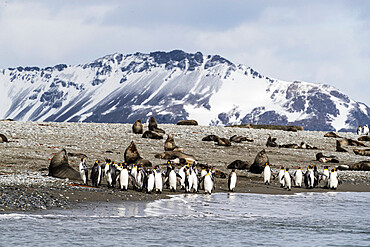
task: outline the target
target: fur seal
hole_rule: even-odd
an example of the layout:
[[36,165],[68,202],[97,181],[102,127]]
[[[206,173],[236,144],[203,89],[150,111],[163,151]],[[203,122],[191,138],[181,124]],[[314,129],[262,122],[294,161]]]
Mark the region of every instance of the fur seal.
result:
[[147,132],[146,130],[142,136],[142,138],[157,139],[163,139],[163,135],[160,133],[155,131],[149,130]]
[[336,134],[337,133],[331,132],[329,132],[325,134],[324,137],[337,138],[342,138]]
[[183,152],[183,149],[179,148],[175,143],[174,138],[173,139],[172,135],[168,135],[164,145],[164,150],[167,151],[176,151]]
[[370,136],[362,136],[357,139],[360,141],[370,141]]
[[133,133],[138,134],[143,134],[143,126],[141,120],[139,119],[140,120],[136,120],[132,127]]
[[181,120],[177,122],[177,125],[190,125],[197,126],[198,124],[199,123],[195,120]]
[[219,138],[218,137],[217,142],[216,144],[220,146],[231,146],[231,143],[229,139],[225,138]]
[[347,150],[342,147],[341,148],[341,144],[338,139],[336,142],[336,151],[339,152],[349,152]]
[[72,180],[81,180],[81,178],[79,172],[70,167],[68,163],[68,157],[67,152],[64,148],[62,150],[55,154],[53,158],[51,160],[49,167],[49,176],[51,176],[59,178],[68,178]]
[[216,135],[209,135],[207,136],[203,138],[202,137],[202,141],[211,141],[218,142],[216,141],[220,138]]
[[4,134],[0,134],[0,143],[7,142],[9,142],[7,138]]
[[192,162],[196,161],[195,157],[191,155],[186,154],[178,151],[165,151],[164,153],[158,154],[155,155],[155,158],[168,160],[172,160],[177,158],[181,160],[182,159],[183,159],[189,163],[194,163]]
[[370,156],[370,149],[353,149],[353,151],[356,155],[369,156]]
[[250,168],[250,164],[246,161],[238,160],[236,160],[234,161],[227,166],[227,169],[233,169],[244,170],[248,170]]
[[240,136],[235,135],[229,138],[229,139],[231,142],[240,143],[244,141],[252,142],[255,141],[251,138]]
[[267,147],[276,147],[280,146],[276,143],[276,139],[278,138],[272,138],[269,134],[266,144]]
[[323,155],[323,152],[322,154],[321,152],[316,154],[316,160],[323,163],[329,163],[327,162],[334,163],[339,163],[339,159],[335,156],[327,156]]
[[149,124],[148,126],[149,130],[164,134],[165,134],[165,131],[159,128],[158,127],[157,123],[154,117],[152,117],[154,116],[150,117]]
[[139,153],[135,143],[132,141],[125,151],[124,154],[124,158],[126,163],[129,164],[134,164],[137,160],[142,159]]
[[253,173],[260,174],[263,172],[264,168],[266,163],[270,163],[267,155],[265,149],[263,149],[257,154],[254,161],[252,165],[250,166],[249,171]]
[[298,149],[301,147],[297,144],[293,144],[295,143],[291,144],[285,144],[279,145],[279,148],[289,148]]
[[349,166],[350,171],[351,170],[366,171],[370,171],[370,161],[363,161],[356,163]]
[[341,146],[348,146],[346,145],[353,146],[359,146],[366,147],[366,145],[361,142],[354,140],[345,138],[340,140],[339,141]]

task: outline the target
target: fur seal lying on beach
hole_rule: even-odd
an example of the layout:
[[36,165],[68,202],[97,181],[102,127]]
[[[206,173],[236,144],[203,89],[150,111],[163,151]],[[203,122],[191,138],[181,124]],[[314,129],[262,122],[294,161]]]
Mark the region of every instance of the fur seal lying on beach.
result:
[[199,124],[198,123],[196,120],[181,120],[177,122],[177,125],[191,125],[195,126]]
[[159,128],[158,129],[158,125],[154,117],[153,116],[151,117],[150,118],[148,127],[150,131],[154,131],[160,133],[165,134],[165,131]]
[[325,134],[324,137],[337,138],[342,138],[336,134],[337,133],[331,132],[329,132]]
[[359,146],[366,147],[366,145],[361,142],[354,140],[345,138],[340,140],[339,141],[341,146]]
[[370,171],[370,161],[363,161],[356,163],[349,166],[350,171],[351,170],[366,171]]
[[202,141],[211,141],[218,142],[216,141],[220,138],[216,135],[212,135],[214,134],[210,135],[209,135],[203,138],[202,137]]
[[353,149],[353,151],[356,155],[369,156],[370,156],[370,149]]
[[0,134],[0,143],[8,142],[8,141],[7,137],[3,134]]
[[51,176],[59,178],[67,178],[73,180],[81,180],[81,178],[79,172],[70,167],[68,163],[68,157],[67,152],[64,148],[62,150],[55,154],[53,158],[51,160],[49,167],[49,176]]
[[189,163],[196,161],[195,157],[191,155],[186,154],[181,152],[175,151],[165,151],[164,153],[158,154],[155,155],[155,158],[168,160],[172,160],[177,159],[177,158],[181,160],[182,159]]
[[251,167],[250,166],[249,162],[240,160],[236,160],[234,161],[227,166],[227,169],[234,169],[243,170],[247,170]]
[[255,141],[251,138],[240,136],[235,135],[229,138],[229,139],[231,142],[240,143],[244,141],[252,142]]
[[323,163],[329,163],[327,162],[334,163],[339,163],[339,159],[335,156],[327,156],[323,155],[323,152],[322,154],[321,152],[316,154],[316,160]]
[[370,141],[370,136],[362,136],[357,139],[360,141]]
[[216,144],[220,146],[231,146],[231,143],[229,139],[225,138],[218,138]]
[[167,151],[176,151],[183,152],[183,149],[178,147],[175,143],[174,139],[172,135],[168,135],[164,145],[164,150]]
[[142,136],[142,138],[157,139],[163,139],[163,135],[160,133],[155,131],[147,130],[147,132],[146,130]]
[[342,147],[341,148],[341,144],[339,140],[337,140],[336,143],[336,151],[339,152],[349,152],[347,150]]
[[266,163],[270,163],[267,155],[265,149],[263,149],[257,154],[253,163],[250,167],[249,170],[251,173],[261,174],[263,171]]
[[139,119],[140,120],[136,120],[132,127],[133,133],[138,134],[143,134],[143,126],[141,120]]

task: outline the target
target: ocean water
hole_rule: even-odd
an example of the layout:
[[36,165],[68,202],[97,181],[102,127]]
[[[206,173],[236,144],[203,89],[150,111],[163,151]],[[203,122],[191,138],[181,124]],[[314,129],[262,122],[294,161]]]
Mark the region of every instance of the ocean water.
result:
[[33,212],[0,214],[0,246],[167,246],[256,246],[260,245],[283,246],[370,246],[370,193],[359,193],[349,192],[343,193],[329,192],[327,193],[303,193],[292,195],[264,195],[256,194],[220,193],[209,195],[180,195],[167,199],[150,202],[114,202],[86,204],[74,209],[62,210],[49,210]]

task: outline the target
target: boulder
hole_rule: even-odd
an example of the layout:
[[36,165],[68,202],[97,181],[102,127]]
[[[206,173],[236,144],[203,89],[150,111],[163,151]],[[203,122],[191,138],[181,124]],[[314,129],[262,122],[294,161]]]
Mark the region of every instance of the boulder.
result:
[[249,171],[253,173],[259,174],[263,172],[264,168],[266,163],[270,163],[267,155],[265,149],[261,150],[256,156],[254,161],[252,165],[250,166]]
[[177,125],[191,125],[195,126],[199,124],[198,123],[196,120],[181,120],[177,122]]
[[75,170],[71,167],[69,166],[68,161],[68,157],[67,152],[64,148],[62,150],[55,154],[53,158],[51,160],[49,167],[49,176],[51,176],[64,179],[67,178],[73,180],[81,180],[80,173]]

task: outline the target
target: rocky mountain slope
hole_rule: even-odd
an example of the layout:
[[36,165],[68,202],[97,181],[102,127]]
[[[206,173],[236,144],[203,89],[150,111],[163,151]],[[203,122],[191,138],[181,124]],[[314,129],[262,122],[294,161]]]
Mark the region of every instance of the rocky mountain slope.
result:
[[287,82],[267,77],[244,65],[235,64],[217,55],[204,55],[199,52],[192,54],[177,50],[169,52],[153,52],[149,54],[138,53],[125,55],[117,53],[100,58],[90,63],[73,66],[62,64],[47,68],[31,67],[19,67],[0,70],[0,89],[3,94],[0,109],[0,119],[10,118],[21,121],[92,122],[131,123],[140,118],[145,122],[150,116],[155,116],[159,123],[174,123],[183,119],[195,119],[202,125],[259,124],[298,125],[310,130],[353,131],[357,126],[370,123],[370,108],[364,104],[355,101],[332,86],[298,81]]

